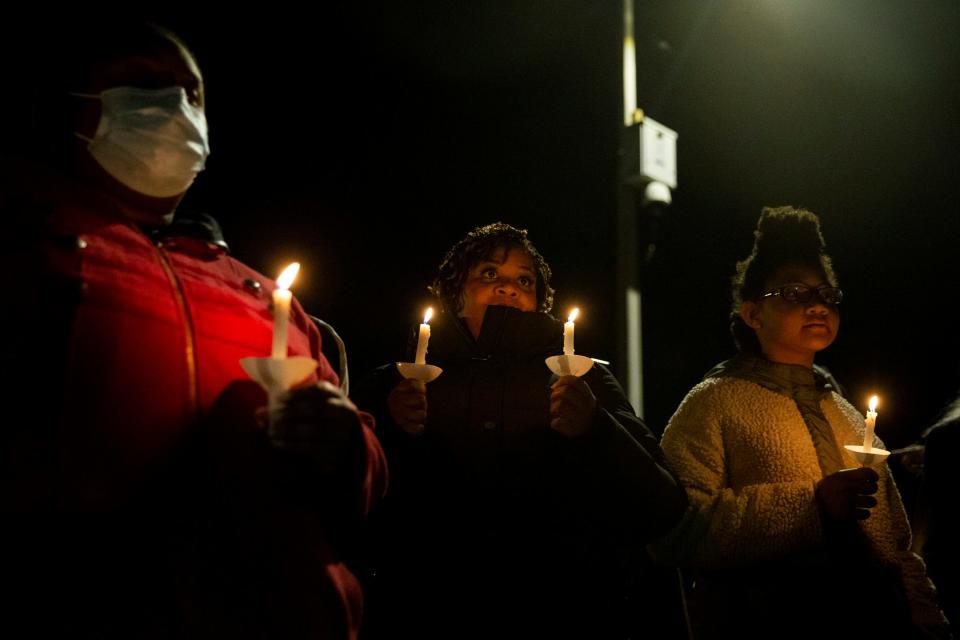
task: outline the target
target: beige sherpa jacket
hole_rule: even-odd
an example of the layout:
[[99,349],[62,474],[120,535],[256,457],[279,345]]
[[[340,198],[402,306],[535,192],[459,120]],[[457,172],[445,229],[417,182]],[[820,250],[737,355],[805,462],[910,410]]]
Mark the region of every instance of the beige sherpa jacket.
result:
[[[707,378],[690,391],[666,427],[662,441],[663,450],[689,496],[689,506],[684,518],[666,537],[649,548],[657,560],[684,567],[715,569],[740,567],[776,557],[823,548],[826,542],[814,490],[822,474],[810,434],[794,400],[746,380],[731,377]],[[921,559],[910,551],[911,532],[897,489],[885,464],[877,468],[880,478],[877,505],[867,520],[860,523],[879,557],[885,562],[899,567],[912,606],[914,621],[925,626],[942,624],[942,616],[935,604],[934,592]],[[853,468],[859,464],[842,445],[863,443],[864,417],[837,393],[829,393],[821,402],[822,412],[830,424],[845,465]],[[884,446],[877,437],[873,446]]]

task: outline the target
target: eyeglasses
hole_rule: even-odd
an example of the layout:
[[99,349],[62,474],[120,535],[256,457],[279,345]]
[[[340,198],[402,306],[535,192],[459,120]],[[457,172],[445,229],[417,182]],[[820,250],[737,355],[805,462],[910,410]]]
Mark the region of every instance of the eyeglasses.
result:
[[777,296],[790,303],[806,304],[817,298],[824,304],[828,306],[838,306],[844,297],[841,288],[824,285],[815,288],[804,284],[788,284],[762,295],[760,299]]

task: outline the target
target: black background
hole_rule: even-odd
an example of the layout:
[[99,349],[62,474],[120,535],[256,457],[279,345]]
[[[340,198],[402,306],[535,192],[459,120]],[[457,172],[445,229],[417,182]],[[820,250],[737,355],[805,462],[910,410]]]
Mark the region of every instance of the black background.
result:
[[[447,248],[473,227],[499,219],[524,228],[554,268],[558,316],[578,304],[577,351],[615,361],[615,277],[617,158],[621,118],[621,2],[580,0],[464,2],[423,0],[409,2],[319,3],[304,8],[270,3],[200,15],[196,5],[149,15],[183,36],[205,72],[212,156],[183,206],[210,212],[220,220],[235,255],[271,276],[293,259],[304,263],[294,291],[308,310],[334,324],[348,343],[353,375],[399,356],[406,328],[420,317],[428,299],[425,287]],[[882,396],[877,430],[892,445],[906,444],[931,422],[960,386],[960,343],[957,336],[957,209],[960,4],[951,1],[827,0],[761,2],[637,1],[638,104],[648,115],[678,131],[679,187],[660,227],[657,254],[643,272],[646,418],[657,432],[702,373],[733,352],[727,329],[728,284],[735,262],[749,251],[756,219],[762,205],[802,205],[818,213],[845,292],[840,338],[817,359],[832,369],[861,411],[872,392]],[[8,103],[17,97],[15,82],[7,87]],[[7,35],[22,25],[11,19]]]

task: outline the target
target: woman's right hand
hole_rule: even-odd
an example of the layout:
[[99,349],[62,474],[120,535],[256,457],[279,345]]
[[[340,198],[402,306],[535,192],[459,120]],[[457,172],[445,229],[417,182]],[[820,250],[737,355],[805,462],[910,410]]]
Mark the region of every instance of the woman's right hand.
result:
[[820,480],[816,487],[816,497],[824,512],[829,518],[836,521],[866,520],[870,515],[870,508],[876,506],[877,502],[872,496],[877,492],[879,475],[869,467],[842,469]]
[[424,382],[412,379],[405,379],[393,388],[388,396],[387,403],[389,413],[394,422],[405,432],[412,435],[421,435],[425,430],[424,424],[427,414],[426,386]]

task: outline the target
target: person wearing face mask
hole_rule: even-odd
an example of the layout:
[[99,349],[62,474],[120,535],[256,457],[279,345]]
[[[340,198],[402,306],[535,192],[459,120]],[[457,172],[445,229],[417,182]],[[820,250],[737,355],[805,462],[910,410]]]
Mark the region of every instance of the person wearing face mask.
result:
[[313,357],[319,365],[282,402],[269,431],[263,425],[264,392],[241,371],[240,358],[271,353],[273,281],[231,257],[213,218],[173,219],[177,205],[203,168],[210,153],[202,77],[193,55],[175,35],[153,24],[81,24],[36,49],[49,57],[45,72],[36,74],[35,140],[17,156],[4,158],[0,204],[11,240],[2,248],[2,266],[19,290],[2,320],[13,370],[2,388],[7,407],[18,407],[3,429],[4,601],[0,625],[32,637],[294,637],[357,638],[362,607],[361,588],[346,564],[352,538],[369,507],[385,490],[385,462],[369,415],[359,412],[339,387],[338,377],[322,353],[319,331],[295,299],[289,316],[288,354]]
[[612,374],[599,363],[581,377],[552,375],[544,358],[561,353],[563,325],[549,314],[553,301],[550,267],[522,230],[497,222],[472,230],[448,252],[430,289],[442,311],[433,320],[426,361],[442,368],[442,374],[429,384],[401,378],[392,364],[374,371],[357,403],[375,413],[391,467],[391,491],[373,517],[378,549],[367,612],[369,637],[468,638],[625,638],[635,625],[653,624],[654,613],[628,598],[636,586],[632,552],[643,552],[642,543],[667,530],[682,514],[686,498],[664,461],[654,436],[636,415]]
[[[813,363],[816,354],[833,344],[839,327],[839,309],[843,298],[816,216],[805,209],[765,207],[758,221],[752,253],[738,264],[733,281],[732,332],[740,354],[714,368],[687,395],[667,425],[662,438],[663,449],[687,491],[690,503],[682,522],[650,547],[656,559],[681,566],[692,581],[690,608],[695,638],[833,637],[944,638],[950,636],[920,558],[911,552],[911,533],[896,486],[886,465],[862,467],[843,445],[864,443],[864,417],[839,394],[825,371]],[[875,436],[873,447],[884,446]]]
[[99,100],[100,116],[98,126],[92,139],[77,131],[76,136],[86,143],[89,154],[107,173],[133,191],[155,198],[169,198],[185,193],[205,164],[209,151],[207,124],[200,96],[191,98],[184,87],[175,86],[158,89],[144,89],[136,87],[112,87],[98,94],[70,93],[75,97]]

